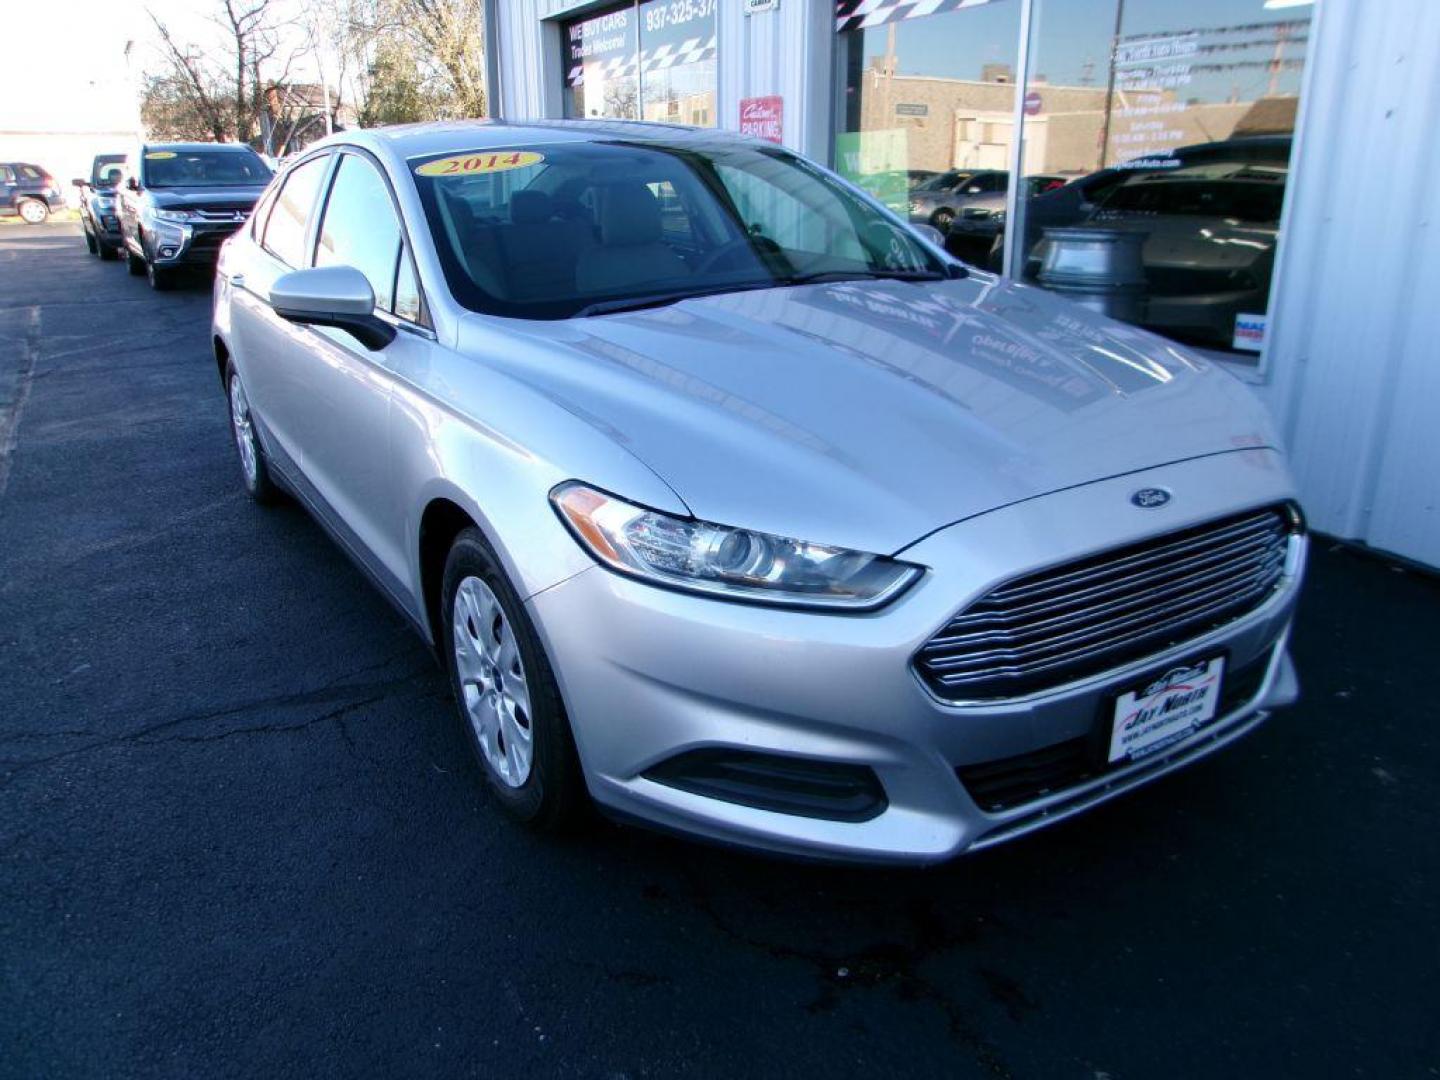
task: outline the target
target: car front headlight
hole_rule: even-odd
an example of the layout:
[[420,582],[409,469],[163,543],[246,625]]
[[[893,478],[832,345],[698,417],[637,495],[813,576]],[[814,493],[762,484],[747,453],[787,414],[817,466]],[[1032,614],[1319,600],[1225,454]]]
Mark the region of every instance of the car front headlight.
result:
[[159,221],[178,223],[186,223],[192,220],[192,213],[187,210],[168,210],[159,208],[152,210],[153,217]]
[[603,565],[615,571],[656,584],[733,599],[787,606],[857,611],[873,610],[895,598],[922,574],[920,567],[882,556],[669,515],[638,506],[576,481],[558,485],[549,496],[559,515],[583,547]]

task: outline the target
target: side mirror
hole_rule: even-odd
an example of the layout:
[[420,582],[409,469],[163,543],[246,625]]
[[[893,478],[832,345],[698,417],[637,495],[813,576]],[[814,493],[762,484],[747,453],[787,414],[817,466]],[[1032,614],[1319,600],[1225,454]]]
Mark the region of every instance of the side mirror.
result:
[[74,187],[80,188],[84,188],[88,182],[82,178],[74,178],[71,182]]
[[278,316],[299,324],[333,327],[347,332],[372,351],[383,349],[395,339],[396,329],[374,314],[375,297],[368,279],[357,269],[345,265],[303,269],[284,274],[275,281],[270,292],[270,304]]
[[945,243],[945,236],[935,227],[927,223],[910,223],[910,230],[921,238],[937,247],[943,248]]
[[125,185],[127,189],[133,192],[138,192],[140,188],[138,181],[134,176],[126,177]]

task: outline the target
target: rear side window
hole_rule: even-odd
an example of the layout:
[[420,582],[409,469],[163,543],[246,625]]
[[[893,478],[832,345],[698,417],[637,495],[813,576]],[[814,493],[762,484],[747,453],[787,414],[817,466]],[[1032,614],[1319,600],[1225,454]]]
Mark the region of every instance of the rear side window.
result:
[[21,164],[19,167],[20,174],[24,179],[38,181],[43,179],[45,174],[39,169],[33,165]]
[[1104,201],[1101,212],[1126,212],[1152,214],[1159,216],[1194,216],[1235,220],[1251,223],[1278,223],[1284,191],[1283,184],[1240,180],[1174,180],[1166,178],[1156,182],[1131,184],[1115,188]]
[[279,195],[265,224],[262,243],[266,250],[294,269],[306,265],[305,239],[307,227],[329,159],[327,155],[322,155],[297,165],[285,179]]
[[394,309],[396,268],[400,250],[400,227],[388,188],[374,167],[366,160],[353,154],[344,154],[341,158],[324,213],[315,258],[315,266],[344,265],[360,270],[370,282],[379,309],[389,311]]

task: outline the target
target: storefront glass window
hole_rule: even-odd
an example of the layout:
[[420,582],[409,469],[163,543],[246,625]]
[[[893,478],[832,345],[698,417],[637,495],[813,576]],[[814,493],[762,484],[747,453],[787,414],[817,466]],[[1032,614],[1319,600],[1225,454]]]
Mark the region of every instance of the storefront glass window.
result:
[[943,229],[969,206],[1004,202],[1013,138],[1021,0],[879,0],[837,0],[836,11],[842,96],[836,145],[836,169],[898,211]]
[[646,0],[568,24],[563,29],[566,66],[566,116],[580,118],[634,119],[712,127],[716,122],[716,0]]
[[[1184,342],[1254,359],[1262,346],[1313,4],[1299,0],[1033,0],[1028,77],[1024,87],[1023,175],[1064,179],[1065,187],[1018,198],[1010,252],[1011,272]],[[961,257],[999,267],[1001,248],[993,236],[960,221],[950,248]]]

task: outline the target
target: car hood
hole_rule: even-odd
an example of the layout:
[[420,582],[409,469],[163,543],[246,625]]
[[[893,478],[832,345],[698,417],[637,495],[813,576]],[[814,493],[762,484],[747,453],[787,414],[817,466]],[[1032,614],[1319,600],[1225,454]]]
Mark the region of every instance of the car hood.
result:
[[[939,283],[853,282],[725,294],[637,312],[554,322],[508,322],[534,347],[510,348],[502,363],[521,379],[627,448],[666,481],[697,518],[887,554],[957,520],[1059,489],[1179,460],[1276,443],[1262,407],[1236,378],[1148,333],[1104,319],[1042,290],[979,276]],[[575,477],[601,483],[576,462]],[[496,350],[462,338],[461,349]]]
[[160,209],[251,209],[264,190],[263,186],[210,187],[197,186],[196,187],[150,188],[147,192],[154,206]]

